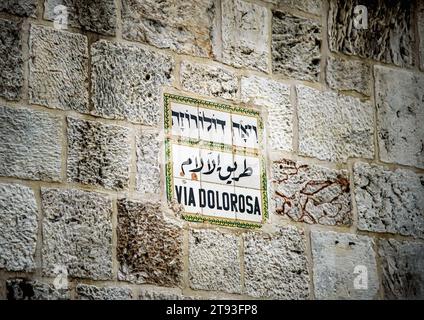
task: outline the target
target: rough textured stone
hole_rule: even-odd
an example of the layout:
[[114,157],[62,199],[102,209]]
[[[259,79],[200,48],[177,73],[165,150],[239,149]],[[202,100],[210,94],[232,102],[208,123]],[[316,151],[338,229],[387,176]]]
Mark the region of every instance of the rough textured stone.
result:
[[372,158],[374,154],[373,133],[374,132],[373,125],[373,108],[368,102],[362,102],[358,99],[353,97],[337,95],[335,92],[324,92],[303,86],[297,86],[299,126],[299,149],[301,154],[316,157],[322,160],[338,161],[337,160],[345,161],[350,157],[359,157]]
[[235,99],[238,92],[238,81],[237,76],[234,72],[215,65],[210,65],[188,62],[183,62],[181,66],[180,77],[182,88],[187,91],[191,91],[201,95],[225,98],[226,99]]
[[93,285],[78,284],[76,287],[76,292],[79,300],[128,300],[132,299],[132,293],[131,289],[127,288],[119,287],[100,287]]
[[0,71],[1,69],[0,78],[0,96],[10,100],[19,100],[21,96],[23,84],[23,63],[21,39],[21,23],[0,19]]
[[[67,15],[68,23],[69,26],[80,28],[102,34],[109,35],[114,35],[116,30],[116,9],[114,0],[45,0],[44,7],[45,5],[44,18],[52,21],[59,20],[59,15]],[[67,10],[66,12],[61,11],[59,6],[66,6]]]
[[162,85],[169,85],[172,81],[173,60],[165,55],[139,47],[113,43],[105,41],[99,41],[92,46],[92,89],[94,108],[94,114],[107,118],[123,119],[148,125],[158,124],[161,95],[160,90]]
[[[318,299],[376,299],[379,286],[375,253],[373,249],[373,241],[370,237],[330,232],[312,231],[311,236],[315,297]],[[363,276],[365,281],[361,283],[358,279]],[[363,288],[356,286],[357,284],[365,286]]]
[[158,133],[148,132],[139,132],[136,138],[137,148],[137,190],[146,193],[151,193],[156,194],[160,192],[160,182],[161,178],[160,173],[160,143]]
[[375,68],[377,119],[377,127],[379,140],[380,158],[386,162],[392,162],[424,168],[424,122],[424,75],[385,67],[377,66]]
[[402,242],[391,239],[389,240],[380,240],[378,253],[382,262],[382,271],[383,277],[382,282],[383,286],[384,298],[389,299],[424,299],[424,244],[416,242]]
[[274,4],[278,6],[279,7],[295,9],[316,15],[321,15],[322,13],[322,0],[264,0],[266,1]]
[[118,224],[117,231],[118,237],[117,254],[117,258],[120,265],[118,276],[119,280],[124,280],[136,283],[147,283],[168,286],[176,286],[180,283],[183,264],[182,257],[182,229],[164,217],[161,211],[160,203],[144,202],[133,201],[125,199],[118,200]]
[[334,57],[330,57],[327,59],[326,74],[326,80],[330,88],[343,91],[356,91],[365,95],[370,96],[371,77],[372,79],[371,70],[371,66],[365,62],[357,60],[350,60]]
[[61,152],[62,148],[60,143],[61,129],[60,118],[46,113],[25,109],[19,109],[15,107],[6,107],[0,106],[0,175],[36,180],[48,180],[59,181],[61,178]]
[[156,288],[154,289],[142,289],[140,293],[139,299],[142,300],[191,300],[194,298],[190,297],[184,297],[179,289],[160,288]]
[[226,234],[211,230],[192,230],[190,234],[189,243],[189,278],[191,288],[195,289],[221,291],[232,293],[241,293],[241,275],[239,249],[240,241],[237,236]]
[[257,297],[265,297],[277,299],[307,299],[309,295],[309,276],[305,248],[305,239],[303,231],[297,229],[293,227],[281,227],[272,235],[254,232],[249,232],[244,235],[244,253],[245,275],[245,285],[247,294]]
[[393,171],[387,170],[380,166],[363,163],[357,163],[354,167],[354,190],[358,212],[358,229],[376,232],[381,232],[398,233],[407,236],[412,236],[424,238],[424,174],[420,175],[408,170],[400,169]]
[[199,0],[189,1],[167,0],[163,1],[149,0],[123,0],[122,7],[123,35],[126,39],[142,41],[161,48],[168,48],[178,52],[192,55],[208,57],[212,55],[213,28],[215,12],[215,0]]
[[88,278],[96,280],[103,280],[110,279],[112,275],[112,201],[101,194],[73,189],[53,189],[41,188],[43,215],[43,243],[42,254],[44,275],[53,276],[57,273],[57,268],[67,269],[67,274],[72,277]]
[[35,253],[37,236],[37,219],[38,211],[35,199],[34,193],[30,188],[15,184],[8,184],[0,183],[0,268],[5,268],[11,271],[27,271],[35,269],[34,257]]
[[273,163],[272,167],[275,205],[277,214],[286,215],[291,219],[297,222],[304,222],[312,224],[335,225],[350,225],[352,221],[352,217],[349,188],[349,183],[347,170],[336,170],[314,165],[309,165],[299,162],[284,159]]
[[64,31],[59,31],[48,27],[31,25],[30,34],[30,50],[31,58],[29,64],[29,95],[31,103],[66,110],[72,110],[80,112],[88,112],[88,52],[87,39],[85,36]]
[[52,285],[34,280],[23,279],[17,278],[19,279],[11,279],[6,282],[7,294],[7,299],[10,300],[67,300],[70,298],[69,291],[65,289],[55,289]]
[[[328,27],[329,47],[331,51],[340,52],[350,55],[353,55],[388,63],[392,63],[400,66],[413,64],[414,38],[414,29],[412,19],[412,1],[386,0],[354,0],[350,1],[340,0],[329,0],[330,6],[328,20]],[[368,25],[366,30],[355,28],[354,19],[357,19],[358,15],[354,13],[354,8],[358,5],[362,5],[367,8],[368,18]]]
[[241,98],[243,102],[265,107],[268,112],[268,131],[271,148],[277,150],[292,151],[293,127],[293,109],[290,100],[290,86],[270,79],[256,76],[241,77]]
[[7,13],[22,16],[31,17],[35,17],[37,8],[37,4],[38,0],[2,0],[0,3],[0,11],[7,12]]
[[68,156],[67,169],[68,181],[97,185],[110,189],[123,189],[128,188],[129,182],[130,160],[131,155],[130,138],[130,130],[124,127],[113,125],[103,124],[99,122],[82,120],[68,117]]
[[230,64],[236,67],[245,67],[267,72],[268,70],[268,49],[270,41],[269,36],[269,14],[266,8],[253,3],[250,3],[239,0],[225,0],[221,2],[222,16],[222,62]]
[[420,53],[420,67],[423,72],[424,70],[424,2],[420,1],[418,1],[418,8],[417,12],[418,22],[418,31],[420,47],[419,49]]
[[318,81],[320,70],[320,66],[321,26],[319,22],[311,19],[298,17],[278,11],[273,11],[272,26],[272,68],[274,73],[301,80]]

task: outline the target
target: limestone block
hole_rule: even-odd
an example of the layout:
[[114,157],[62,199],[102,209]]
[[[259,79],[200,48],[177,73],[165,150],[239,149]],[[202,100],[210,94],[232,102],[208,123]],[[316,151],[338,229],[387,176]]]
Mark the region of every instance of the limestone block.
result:
[[161,178],[160,171],[160,148],[161,146],[158,133],[150,132],[139,132],[136,137],[137,149],[137,190],[144,193],[149,193],[156,194],[160,192],[160,182]]
[[83,300],[131,300],[132,297],[132,293],[131,289],[122,287],[99,287],[94,285],[78,284],[76,287],[76,291],[78,299]]
[[316,15],[322,15],[322,6],[323,8],[322,0],[264,0],[267,2],[277,5],[278,8],[286,8],[295,9],[308,13]]
[[7,300],[66,300],[70,299],[70,295],[68,290],[64,289],[55,289],[53,285],[45,283],[35,280],[31,280],[19,278],[14,279],[6,280],[7,295]]
[[38,0],[2,0],[0,3],[0,11],[16,15],[28,17],[36,17],[37,5]]

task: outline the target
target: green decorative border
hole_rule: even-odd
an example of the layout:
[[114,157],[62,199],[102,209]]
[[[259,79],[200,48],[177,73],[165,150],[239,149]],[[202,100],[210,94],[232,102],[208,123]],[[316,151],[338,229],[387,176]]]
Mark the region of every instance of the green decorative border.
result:
[[[172,159],[171,142],[173,141],[181,145],[194,145],[212,150],[232,152],[239,154],[258,156],[258,152],[252,149],[229,146],[225,144],[206,141],[195,140],[187,138],[177,138],[171,135],[169,131],[172,127],[172,118],[170,106],[171,101],[180,102],[198,107],[205,107],[210,109],[255,117],[257,121],[259,129],[258,141],[262,141],[263,135],[264,124],[259,112],[255,110],[202,100],[168,93],[164,93],[164,128],[166,133],[165,142],[165,163],[166,185],[166,193],[168,201],[173,201],[173,194]],[[268,207],[267,184],[267,178],[265,162],[265,157],[260,156],[261,176],[261,186],[263,214],[261,223],[239,220],[233,220],[186,213],[182,215],[183,219],[190,222],[198,222],[203,223],[207,222],[217,225],[252,229],[253,228],[260,228],[265,221],[269,218]]]

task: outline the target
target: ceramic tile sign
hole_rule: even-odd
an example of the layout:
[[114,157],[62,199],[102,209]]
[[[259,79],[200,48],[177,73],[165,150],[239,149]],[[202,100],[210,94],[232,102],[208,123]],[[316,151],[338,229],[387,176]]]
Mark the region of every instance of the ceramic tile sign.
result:
[[206,222],[222,225],[251,228],[260,227],[265,221],[268,215],[267,188],[265,165],[265,159],[261,148],[263,136],[263,122],[259,112],[248,108],[237,107],[170,94],[164,94],[165,116],[164,120],[166,136],[165,144],[166,166],[166,178],[167,196],[169,201],[175,201],[184,207],[183,218],[189,221]]

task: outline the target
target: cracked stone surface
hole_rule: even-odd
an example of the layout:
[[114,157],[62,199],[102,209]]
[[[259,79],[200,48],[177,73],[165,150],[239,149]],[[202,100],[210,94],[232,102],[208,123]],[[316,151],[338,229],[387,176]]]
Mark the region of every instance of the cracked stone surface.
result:
[[270,79],[256,76],[241,77],[241,100],[245,103],[252,103],[261,107],[265,107],[268,112],[268,128],[269,142],[273,150],[292,151],[293,127],[293,108],[290,102],[290,86]]
[[146,125],[158,125],[159,118],[161,86],[172,84],[173,59],[167,55],[136,46],[113,43],[101,40],[92,45],[92,89],[94,109],[92,114],[111,119],[122,119]]
[[21,34],[20,34],[22,27],[21,23],[2,19],[0,19],[0,70],[2,70],[0,74],[0,96],[5,98],[8,100],[18,100],[21,98],[24,79],[22,47],[21,42]]
[[137,186],[137,190],[144,193],[149,193],[158,194],[160,191],[160,183],[161,179],[160,170],[160,149],[161,145],[158,133],[154,132],[139,132],[136,137],[137,151],[137,175],[136,180]]
[[61,153],[62,149],[60,140],[61,132],[61,121],[60,117],[42,112],[22,108],[0,106],[0,176],[7,176],[25,179],[51,181],[61,181]]
[[339,95],[333,92],[316,90],[305,86],[299,85],[297,87],[299,126],[299,150],[301,154],[315,157],[322,160],[337,161],[341,161],[345,162],[350,157],[354,157],[373,158],[374,152],[373,131],[374,113],[372,105],[357,98]]
[[392,163],[396,163],[424,168],[424,122],[424,75],[380,66],[375,66],[375,73],[376,102],[377,110],[377,126],[379,142],[380,156],[381,160]]
[[164,217],[159,202],[143,202],[124,199],[118,200],[118,221],[117,232],[118,236],[117,253],[117,257],[119,264],[119,269],[118,276],[119,280],[129,281],[135,283],[144,283],[161,285],[166,286],[178,286],[181,280],[183,264],[182,255],[182,246],[183,236],[181,227]]
[[31,59],[29,59],[29,98],[31,103],[64,110],[71,110],[85,113],[89,111],[88,100],[88,46],[87,37],[82,35],[63,31],[59,31],[49,27],[39,26],[32,25],[30,31],[30,51]]
[[327,59],[326,74],[326,81],[330,88],[343,91],[355,91],[370,97],[371,92],[370,91],[372,75],[371,76],[372,71],[371,66],[365,62],[357,60],[349,60],[336,57],[330,57]]
[[129,40],[135,40],[144,42],[160,48],[168,48],[177,52],[192,55],[206,57],[212,56],[212,46],[214,34],[213,28],[216,8],[214,0],[195,0],[189,1],[167,0],[163,1],[149,0],[123,0],[122,5],[123,37]]
[[38,212],[34,192],[29,188],[21,185],[13,184],[0,183],[0,268],[4,268],[10,271],[30,271],[36,268],[34,258],[36,247],[38,225],[37,220]]
[[[311,241],[313,262],[314,286],[316,299],[376,299],[379,286],[375,253],[373,247],[373,238],[343,233],[311,231]],[[366,277],[366,283],[358,280],[362,276]],[[367,285],[367,288],[355,289],[359,285]]]
[[112,202],[109,198],[98,193],[82,191],[74,189],[55,189],[41,188],[43,215],[43,243],[42,254],[44,275],[54,277],[59,267],[66,270],[68,275],[72,277],[87,278],[95,280],[109,280],[112,276]]
[[352,216],[350,198],[350,192],[348,174],[347,170],[336,170],[314,165],[310,165],[300,162],[295,162],[290,160],[282,159],[282,160],[274,162],[272,168],[275,208],[277,214],[288,216],[293,221],[313,224],[334,225],[332,226],[343,225],[349,226],[352,222]]
[[0,3],[0,12],[5,12],[11,14],[28,17],[36,17],[37,5],[38,0],[2,0]]
[[285,8],[295,9],[308,13],[316,15],[321,15],[322,13],[322,6],[323,8],[322,0],[264,0],[267,2],[277,5],[278,8],[283,7],[281,8],[287,7]]
[[7,297],[8,300],[66,300],[70,299],[70,295],[68,290],[64,289],[55,289],[53,285],[52,285],[35,280],[31,280],[19,278],[6,281]]
[[255,232],[249,232],[244,234],[244,253],[245,275],[245,285],[247,294],[255,297],[262,297],[276,299],[307,299],[309,295],[309,275],[306,256],[305,238],[303,230],[298,229],[294,227],[289,226],[285,227],[278,227],[274,234],[267,234]]
[[231,293],[241,293],[241,279],[240,256],[239,252],[240,240],[237,236],[226,234],[211,230],[191,230],[189,241],[189,278],[191,288],[196,289],[204,290],[223,291]]
[[[59,20],[62,16],[67,17],[69,26],[91,31],[106,35],[114,35],[116,30],[116,9],[114,0],[45,0],[44,5],[45,9],[44,14],[44,19],[54,21],[63,22]],[[65,6],[67,10],[65,11],[59,6]]]
[[100,186],[109,189],[115,190],[128,188],[129,183],[131,150],[130,143],[130,129],[120,126],[104,124],[99,122],[83,120],[68,117],[68,154],[67,171],[68,181]]
[[320,54],[321,40],[321,26],[318,21],[311,19],[298,17],[278,11],[273,11],[272,26],[272,65],[273,73],[282,75],[300,80],[315,81],[319,81],[321,52]]
[[132,299],[132,293],[131,289],[127,288],[119,287],[100,287],[93,285],[78,284],[76,287],[77,296],[79,300],[128,300]]
[[238,67],[244,67],[267,72],[269,67],[268,60],[268,49],[270,41],[269,36],[269,24],[270,16],[266,8],[256,4],[238,0],[226,0],[221,2],[222,20],[222,62]]
[[389,240],[380,240],[378,253],[382,262],[382,271],[383,277],[382,282],[383,286],[384,298],[392,300],[397,299],[424,299],[424,244],[416,242],[400,241],[391,239]]
[[394,233],[409,236],[424,238],[424,175],[415,173],[411,171],[403,169],[399,169],[392,171],[380,166],[363,163],[356,163],[354,167],[354,190],[358,213],[358,229],[375,232]]
[[[400,66],[409,66],[413,64],[414,38],[414,29],[412,19],[413,14],[411,1],[400,1],[394,0],[390,1],[380,0],[354,0],[350,1],[340,0],[329,0],[330,7],[328,18],[328,27],[329,47],[331,51],[367,58]],[[368,25],[366,30],[355,28],[354,19],[360,20],[360,16],[354,13],[354,8],[358,5],[362,5],[367,8],[368,16]]]
[[236,73],[230,70],[214,65],[209,65],[185,61],[181,63],[180,77],[181,85],[184,90],[194,92],[206,96],[220,97],[227,99],[236,99],[238,92],[238,81]]

